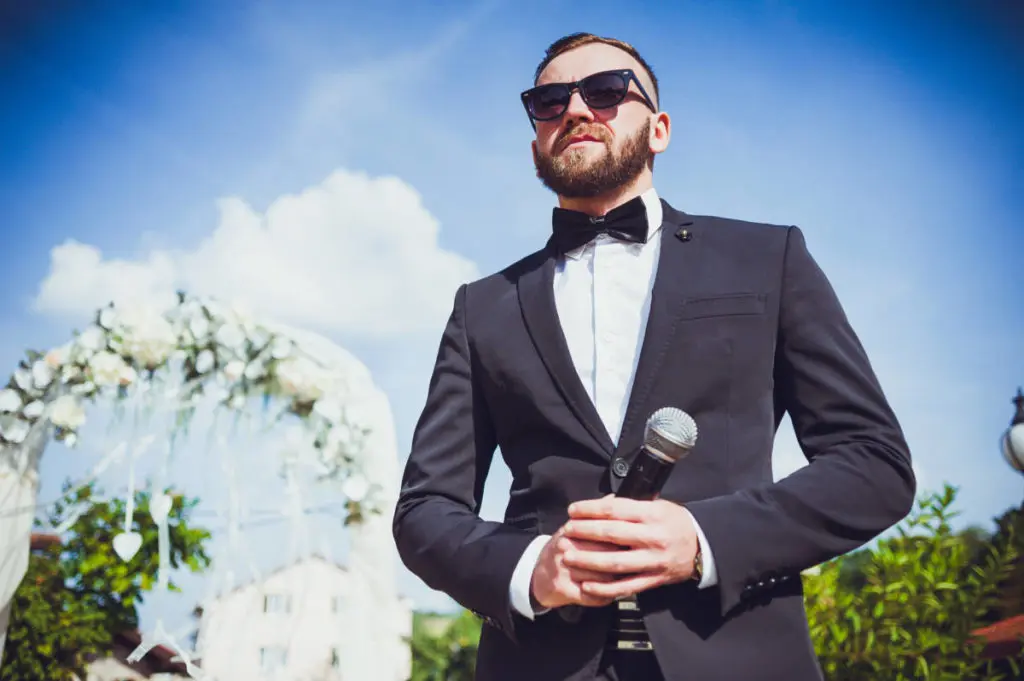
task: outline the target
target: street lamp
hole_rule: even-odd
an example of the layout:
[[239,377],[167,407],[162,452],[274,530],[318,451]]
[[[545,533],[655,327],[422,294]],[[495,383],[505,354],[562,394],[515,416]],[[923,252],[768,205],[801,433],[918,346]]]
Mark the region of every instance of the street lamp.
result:
[[1017,471],[1024,474],[1024,394],[1019,387],[1016,395],[1012,402],[1016,405],[1016,412],[1009,427],[1001,438],[1003,454],[1008,463]]

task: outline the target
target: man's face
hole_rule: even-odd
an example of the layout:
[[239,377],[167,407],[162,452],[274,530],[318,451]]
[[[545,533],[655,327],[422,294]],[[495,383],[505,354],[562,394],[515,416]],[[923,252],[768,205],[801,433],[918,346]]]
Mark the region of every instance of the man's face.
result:
[[[651,144],[651,123],[655,115],[646,104],[635,83],[631,82],[629,93],[619,105],[605,109],[590,109],[578,91],[572,94],[568,108],[562,116],[553,120],[536,122],[536,138],[533,149],[538,176],[545,185],[558,195],[570,198],[589,198],[609,193],[635,180],[646,167],[655,152]],[[611,45],[596,43],[582,46],[558,56],[544,69],[537,84],[573,82],[591,74],[608,70],[631,68],[642,81],[647,92],[653,94],[654,89],[644,69],[630,55]]]

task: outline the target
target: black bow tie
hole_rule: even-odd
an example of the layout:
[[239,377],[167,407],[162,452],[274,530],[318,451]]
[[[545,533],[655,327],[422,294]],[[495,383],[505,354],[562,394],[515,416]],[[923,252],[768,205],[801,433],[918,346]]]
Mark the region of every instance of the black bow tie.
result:
[[648,227],[646,207],[639,196],[616,208],[603,216],[593,217],[582,212],[555,207],[553,211],[553,231],[549,243],[559,255],[563,255],[588,243],[599,235],[604,234],[626,242],[645,243],[648,235]]

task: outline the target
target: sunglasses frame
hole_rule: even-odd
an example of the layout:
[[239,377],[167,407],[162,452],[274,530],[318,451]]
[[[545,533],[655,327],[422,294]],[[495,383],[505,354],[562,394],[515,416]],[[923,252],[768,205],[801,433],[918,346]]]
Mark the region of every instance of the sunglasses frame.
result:
[[[563,83],[548,83],[536,86],[522,92],[520,98],[532,126],[536,131],[536,121],[545,121],[554,120],[564,115],[568,107],[568,99],[565,108],[559,114],[546,118],[539,118],[534,115],[529,106],[529,100],[534,93],[540,89],[555,86],[567,87],[570,101],[574,92],[579,91],[588,107],[595,110],[599,110],[612,108],[622,103],[630,92],[630,81],[635,82],[646,104],[654,113],[658,112],[656,107],[637,76],[632,69],[614,69],[593,73],[575,82]],[[613,103],[602,107],[597,107],[590,104],[583,93],[583,83],[592,78],[606,75],[617,75],[623,78],[625,82],[625,86],[622,97]]]

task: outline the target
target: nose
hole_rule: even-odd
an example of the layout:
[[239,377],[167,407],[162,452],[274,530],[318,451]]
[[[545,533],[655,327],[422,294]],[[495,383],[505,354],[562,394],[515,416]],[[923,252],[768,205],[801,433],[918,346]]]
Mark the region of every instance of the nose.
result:
[[567,122],[577,119],[593,120],[593,112],[584,101],[580,92],[576,90],[571,93],[565,113],[563,114],[564,118]]

